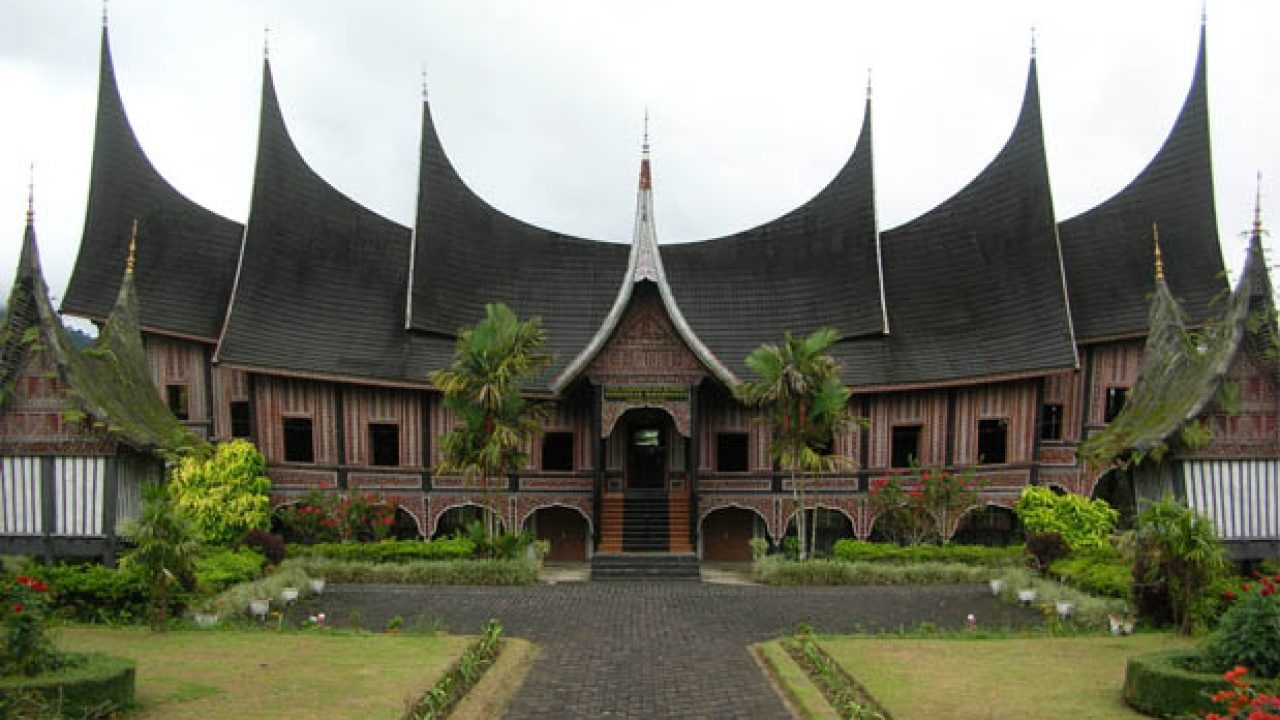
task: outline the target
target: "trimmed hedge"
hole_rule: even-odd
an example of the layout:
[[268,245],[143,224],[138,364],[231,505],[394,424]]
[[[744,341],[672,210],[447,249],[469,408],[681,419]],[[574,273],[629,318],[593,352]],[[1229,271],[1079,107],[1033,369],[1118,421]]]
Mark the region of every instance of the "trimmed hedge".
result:
[[467,538],[452,537],[428,541],[406,541],[386,540],[378,542],[323,543],[292,548],[299,557],[382,563],[400,563],[429,560],[459,560],[473,557],[476,549],[474,542]]
[[1025,548],[1021,545],[1005,547],[991,547],[975,545],[924,545],[902,546],[890,543],[878,543],[847,539],[835,542],[833,553],[835,559],[850,562],[911,564],[928,563],[954,563],[984,567],[1021,566],[1025,561]]
[[[1123,697],[1128,704],[1143,713],[1160,717],[1189,715],[1199,717],[1218,709],[1209,699],[1212,694],[1228,686],[1219,671],[1203,671],[1195,668],[1206,663],[1205,657],[1197,650],[1178,650],[1146,654],[1130,658],[1126,667]],[[1280,692],[1280,681],[1254,680],[1253,685],[1259,691]]]
[[378,563],[317,558],[306,558],[299,561],[311,577],[322,577],[334,583],[450,585],[535,585],[539,577],[536,564],[526,560],[447,560],[394,563]]
[[976,583],[985,582],[991,574],[989,569],[956,563],[923,563],[912,565],[821,560],[813,560],[802,562],[770,557],[757,562],[754,567],[755,578],[761,583],[773,585],[894,585]]
[[1084,552],[1054,562],[1050,567],[1050,573],[1070,585],[1093,595],[1120,598],[1126,598],[1130,596],[1133,579],[1133,565],[1121,557],[1106,557]]
[[75,666],[33,677],[7,676],[0,678],[0,709],[20,703],[23,697],[38,696],[51,707],[59,709],[60,716],[72,718],[105,716],[109,712],[130,707],[134,702],[136,676],[135,663],[132,659],[96,654],[74,655],[84,661]]
[[[28,568],[27,574],[44,580],[51,588],[54,600],[54,616],[86,622],[127,623],[139,622],[148,616],[149,597],[146,583],[136,570],[123,568],[117,569],[95,564],[79,564]],[[187,602],[185,593],[178,592],[173,594],[170,615],[178,615]]]

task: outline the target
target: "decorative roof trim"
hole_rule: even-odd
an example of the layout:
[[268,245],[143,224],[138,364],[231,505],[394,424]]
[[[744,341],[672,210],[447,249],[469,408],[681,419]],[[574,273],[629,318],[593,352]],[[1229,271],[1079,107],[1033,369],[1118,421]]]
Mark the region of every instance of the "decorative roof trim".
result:
[[850,387],[854,396],[864,396],[892,392],[955,388],[970,386],[978,386],[996,383],[1032,379],[1068,372],[1079,371],[1079,366],[1061,366],[991,375],[917,383],[909,383],[886,385],[859,385]]
[[646,115],[646,128],[643,146],[635,225],[627,269],[615,300],[608,314],[589,342],[553,381],[551,389],[555,394],[561,393],[587,366],[603,348],[616,329],[630,301],[634,286],[644,280],[656,284],[665,309],[681,338],[707,368],[726,385],[732,386],[738,383],[737,378],[699,339],[681,312],[666,277],[657,240],[653,209],[652,188]]

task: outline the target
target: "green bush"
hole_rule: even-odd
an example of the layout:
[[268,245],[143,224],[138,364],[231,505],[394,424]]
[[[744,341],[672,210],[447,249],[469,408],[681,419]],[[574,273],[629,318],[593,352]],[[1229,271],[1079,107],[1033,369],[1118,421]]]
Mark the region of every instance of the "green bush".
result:
[[925,545],[901,546],[890,543],[877,543],[848,539],[836,541],[833,552],[834,558],[848,562],[890,563],[897,564],[938,563],[953,563],[985,567],[1017,566],[1022,564],[1025,552],[1023,546],[1001,547],[990,547],[975,545]]
[[[149,599],[148,588],[142,573],[132,568],[115,569],[95,564],[78,564],[31,568],[27,574],[43,579],[50,587],[54,596],[54,616],[85,622],[128,623],[136,622],[146,617]],[[177,614],[187,601],[186,595],[179,593],[171,598],[171,612]]]
[[196,573],[197,587],[204,592],[219,592],[232,585],[253,580],[261,574],[265,559],[262,554],[250,549],[232,550],[218,547],[196,560]]
[[459,560],[474,557],[476,546],[472,540],[461,537],[453,537],[424,542],[409,540],[403,541],[387,540],[371,543],[325,543],[295,548],[297,555],[301,557],[381,563],[398,563],[429,560]]
[[965,564],[928,562],[912,564],[850,562],[839,560],[812,560],[804,562],[790,560],[772,555],[754,564],[754,575],[759,582],[772,585],[891,585],[971,583],[986,581],[990,574],[990,569]]
[[77,656],[83,661],[62,670],[33,677],[0,676],[0,717],[30,717],[24,713],[34,699],[41,710],[52,709],[67,718],[104,717],[110,713],[133,705],[135,690],[135,664],[133,660],[98,654]]
[[214,544],[229,545],[237,541],[249,530],[268,527],[270,519],[270,481],[265,472],[265,459],[253,444],[245,439],[217,444],[212,454],[192,453],[183,458],[173,471],[170,484],[170,492],[178,512],[190,518],[202,540]]
[[[1218,708],[1208,699],[1225,684],[1220,672],[1209,669],[1203,655],[1194,650],[1178,650],[1147,654],[1130,658],[1126,668],[1123,696],[1128,704],[1146,714],[1161,717],[1202,717]],[[1261,681],[1253,684],[1259,691],[1275,692],[1280,687],[1280,683]]]
[[1101,548],[1082,551],[1055,562],[1050,567],[1050,574],[1067,584],[1093,595],[1117,598],[1129,598],[1132,586],[1133,574],[1132,564],[1118,552],[1109,548]]
[[311,577],[322,577],[331,582],[377,584],[468,585],[528,585],[537,583],[537,565],[526,560],[444,560],[395,563],[379,563],[321,558],[303,558],[298,561]]
[[1072,551],[1093,547],[1101,547],[1108,544],[1110,534],[1119,517],[1119,513],[1103,500],[1091,500],[1075,494],[1057,494],[1047,487],[1033,486],[1025,489],[1014,507],[1027,533],[1055,532],[1061,535]]
[[1234,602],[1223,614],[1217,630],[1208,643],[1207,653],[1220,669],[1224,670],[1239,665],[1247,666],[1253,675],[1263,678],[1280,678],[1280,597],[1275,594],[1276,583],[1280,581],[1280,573],[1273,577],[1264,575],[1258,582],[1245,583],[1241,586]]

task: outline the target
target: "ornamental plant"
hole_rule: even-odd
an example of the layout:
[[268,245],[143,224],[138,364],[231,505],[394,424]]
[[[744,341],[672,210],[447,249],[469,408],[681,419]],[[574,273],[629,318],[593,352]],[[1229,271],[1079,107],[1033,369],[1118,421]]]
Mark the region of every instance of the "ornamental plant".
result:
[[49,587],[41,579],[20,575],[0,585],[0,624],[4,631],[4,652],[0,659],[0,674],[7,675],[33,676],[63,667],[66,663],[65,657],[58,652],[46,634],[49,605]]
[[1226,713],[1210,712],[1205,715],[1205,720],[1280,720],[1280,696],[1258,692],[1247,677],[1248,667],[1239,665],[1224,673],[1223,678],[1231,686],[1210,696],[1211,701],[1221,706]]
[[873,509],[890,523],[890,534],[900,541],[914,545],[930,540],[946,544],[960,517],[977,503],[977,492],[981,485],[971,472],[958,473],[935,468],[918,468],[905,475],[897,473],[870,481],[869,493]]
[[1087,548],[1102,548],[1108,545],[1111,532],[1119,518],[1119,513],[1102,499],[1093,500],[1074,494],[1059,494],[1044,486],[1032,486],[1024,489],[1014,508],[1027,533],[1058,533],[1073,552]]
[[190,518],[201,538],[206,543],[228,546],[236,542],[250,529],[267,529],[270,517],[270,481],[265,472],[265,459],[253,444],[244,439],[218,444],[211,455],[189,454],[173,469],[170,489],[177,510]]
[[294,540],[309,544],[340,541],[344,542],[386,539],[395,523],[395,509],[379,493],[358,493],[336,494],[313,490],[307,494],[294,506],[278,509],[277,515]]
[[1188,635],[1192,632],[1197,609],[1208,600],[1206,591],[1221,573],[1226,564],[1212,521],[1166,495],[1162,500],[1152,504],[1139,516],[1135,557],[1135,584],[1147,585],[1162,584],[1167,590],[1172,619],[1179,633]]
[[1251,668],[1262,678],[1280,678],[1280,596],[1275,592],[1280,581],[1280,572],[1272,576],[1260,576],[1256,581],[1241,583],[1238,591],[1229,590],[1223,595],[1230,604],[1220,620],[1218,629],[1208,642],[1207,651],[1211,659],[1220,667],[1239,665]]

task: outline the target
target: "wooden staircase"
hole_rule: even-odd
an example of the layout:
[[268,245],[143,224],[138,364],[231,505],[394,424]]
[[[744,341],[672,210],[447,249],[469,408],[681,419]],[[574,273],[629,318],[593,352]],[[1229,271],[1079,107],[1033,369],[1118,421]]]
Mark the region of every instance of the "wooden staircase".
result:
[[690,537],[691,522],[688,493],[657,491],[656,492],[632,491],[628,493],[607,493],[601,498],[600,543],[597,553],[606,554],[624,552],[688,554],[695,552]]

